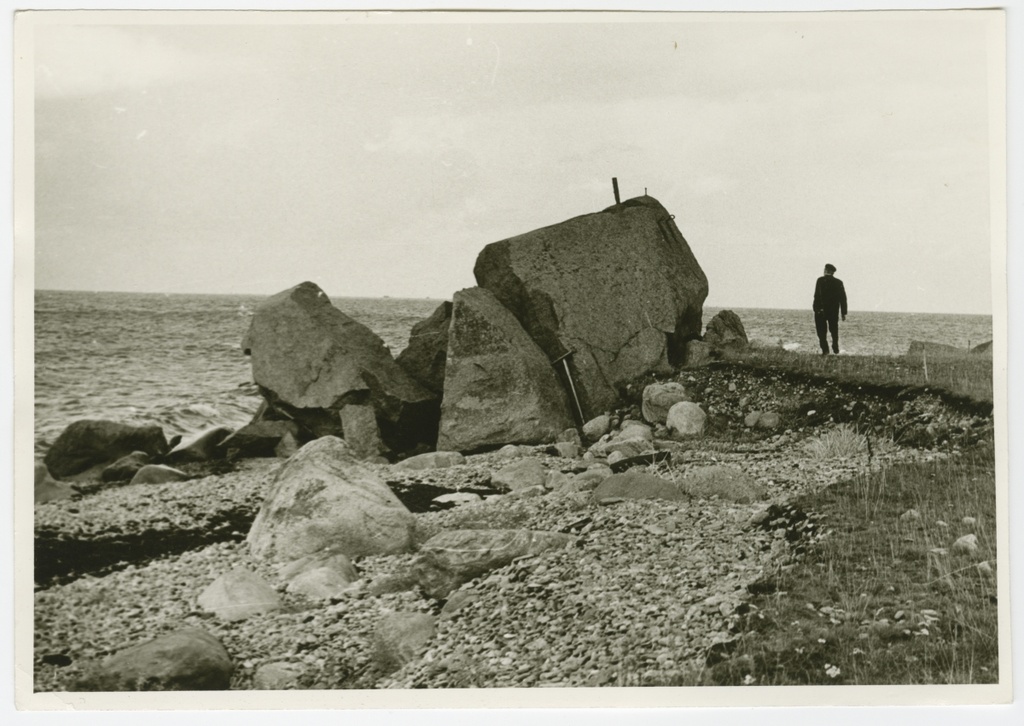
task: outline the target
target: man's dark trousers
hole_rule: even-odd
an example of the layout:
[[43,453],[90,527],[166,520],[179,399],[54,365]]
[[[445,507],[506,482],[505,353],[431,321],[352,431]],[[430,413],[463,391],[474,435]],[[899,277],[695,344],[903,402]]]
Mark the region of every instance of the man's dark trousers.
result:
[[832,344],[832,350],[835,354],[839,354],[839,309],[832,311],[820,311],[815,313],[815,323],[821,349],[823,354],[827,354],[829,350],[827,336],[827,332],[831,330]]

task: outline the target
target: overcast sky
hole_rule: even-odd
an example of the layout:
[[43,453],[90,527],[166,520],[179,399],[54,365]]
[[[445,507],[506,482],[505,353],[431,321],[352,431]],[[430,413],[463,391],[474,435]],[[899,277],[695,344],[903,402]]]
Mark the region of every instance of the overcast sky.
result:
[[851,310],[990,313],[989,50],[995,14],[976,13],[822,14],[776,18],[703,16],[699,22],[592,22],[496,23],[494,14],[467,22],[409,24],[407,16],[344,16],[348,22],[312,25],[38,26],[35,33],[36,131],[36,286],[40,288],[172,292],[273,293],[310,279],[334,296],[444,297],[473,284],[472,268],[479,249],[491,242],[606,207],[613,202],[610,177],[617,176],[624,198],[649,192],[669,209],[709,279],[708,306],[807,308],[824,262],[835,264],[850,296]]

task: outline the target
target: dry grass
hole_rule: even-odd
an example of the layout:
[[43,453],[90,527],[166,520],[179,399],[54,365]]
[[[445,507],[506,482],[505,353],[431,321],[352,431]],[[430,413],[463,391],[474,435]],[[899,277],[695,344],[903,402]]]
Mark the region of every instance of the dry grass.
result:
[[[698,683],[719,685],[874,684],[935,684],[990,683],[998,680],[994,459],[990,448],[952,460],[898,466],[843,483],[804,498],[799,505],[818,514],[830,532],[795,564],[763,582],[748,618],[735,652],[694,678]],[[955,541],[973,533],[978,547],[974,554],[956,552]]]
[[907,357],[842,355],[838,356],[823,356],[802,354],[775,348],[753,348],[734,355],[729,359],[757,368],[779,369],[842,382],[875,384],[883,386],[926,387],[938,388],[971,400],[991,402],[993,398],[993,359],[987,356],[967,354],[942,356],[929,356],[926,360]]

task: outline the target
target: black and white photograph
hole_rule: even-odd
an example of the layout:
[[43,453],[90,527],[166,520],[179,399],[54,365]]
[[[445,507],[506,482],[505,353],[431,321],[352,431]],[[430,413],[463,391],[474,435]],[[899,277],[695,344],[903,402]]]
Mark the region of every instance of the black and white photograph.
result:
[[312,708],[485,706],[1003,704],[1011,701],[1007,395],[1006,11],[998,8],[859,12],[228,12],[63,10],[18,12],[14,21],[16,695],[20,709]]

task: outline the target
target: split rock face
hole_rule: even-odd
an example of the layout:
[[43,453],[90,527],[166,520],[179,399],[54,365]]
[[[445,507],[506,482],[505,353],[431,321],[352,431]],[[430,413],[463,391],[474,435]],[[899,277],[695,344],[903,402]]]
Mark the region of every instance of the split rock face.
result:
[[325,293],[314,283],[304,282],[263,302],[256,311],[241,346],[251,357],[253,378],[272,407],[283,409],[318,435],[325,434],[322,421],[337,421],[337,412],[347,404],[372,404],[385,442],[395,449],[411,448],[414,441],[432,441],[436,431],[437,397],[414,381],[395,361],[382,340],[367,327],[349,317],[333,306]]
[[454,295],[437,449],[466,452],[508,444],[535,444],[553,442],[560,433],[573,425],[565,393],[548,358],[526,333],[512,314],[489,291],[479,288],[469,288]]
[[643,195],[604,210],[488,245],[478,256],[474,270],[478,285],[490,291],[514,315],[551,361],[570,351],[575,351],[570,361],[585,418],[590,418],[619,404],[618,388],[647,373],[668,373],[673,365],[681,364],[686,340],[700,338],[702,307],[708,291],[707,279],[669,213],[656,199]]

